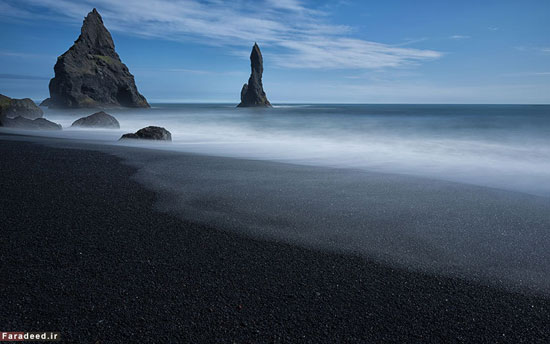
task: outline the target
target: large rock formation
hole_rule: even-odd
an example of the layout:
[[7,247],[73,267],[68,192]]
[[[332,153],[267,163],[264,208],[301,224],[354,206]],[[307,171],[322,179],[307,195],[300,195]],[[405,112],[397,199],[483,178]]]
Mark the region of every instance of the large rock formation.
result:
[[0,125],[5,127],[22,129],[37,130],[61,130],[62,126],[59,124],[50,121],[43,118],[38,118],[33,120],[19,116],[14,118],[3,118],[0,123]]
[[41,103],[50,107],[70,108],[97,107],[150,107],[145,98],[138,92],[133,76],[117,54],[111,35],[104,25],[101,17],[95,8],[84,19],[80,35],[71,48],[58,58],[54,68],[55,76],[49,83],[50,98]]
[[152,126],[148,126],[150,127],[143,128],[134,133],[123,134],[120,140],[131,139],[156,140],[172,141],[171,133],[164,128],[160,127]]
[[14,99],[0,94],[0,118],[7,117],[13,118],[19,116],[31,119],[39,118],[43,116],[43,112],[32,100],[28,98],[20,99]]
[[120,125],[118,121],[112,116],[102,111],[100,111],[88,116],[79,119],[72,123],[71,127],[101,128],[119,129]]
[[262,81],[263,67],[263,60],[261,52],[257,44],[255,42],[250,56],[251,64],[251,74],[247,84],[244,84],[241,93],[241,101],[238,107],[271,107],[270,103],[267,99],[266,95],[263,89]]

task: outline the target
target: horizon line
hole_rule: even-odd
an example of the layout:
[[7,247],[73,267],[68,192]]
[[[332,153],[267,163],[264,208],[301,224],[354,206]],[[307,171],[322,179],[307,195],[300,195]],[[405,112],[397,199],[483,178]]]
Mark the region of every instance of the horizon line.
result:
[[[458,103],[434,102],[426,103],[396,102],[392,103],[384,102],[270,102],[274,105],[512,105],[535,106],[549,106],[550,102],[546,103]],[[179,104],[183,105],[204,104],[237,105],[239,101],[149,101],[149,104]],[[30,98],[36,103],[39,104],[46,98],[39,100]],[[126,109],[126,107],[121,107],[119,108]]]

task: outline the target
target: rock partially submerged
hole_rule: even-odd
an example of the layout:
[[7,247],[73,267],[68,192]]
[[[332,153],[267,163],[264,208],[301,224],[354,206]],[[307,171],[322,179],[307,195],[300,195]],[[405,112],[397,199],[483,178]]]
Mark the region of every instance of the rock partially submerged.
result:
[[5,127],[22,129],[37,130],[61,130],[62,126],[59,124],[50,121],[43,118],[38,118],[33,120],[19,116],[14,118],[3,118],[1,121],[1,125]]
[[154,140],[172,141],[171,133],[164,128],[160,127],[153,126],[149,126],[139,130],[135,133],[130,133],[122,135],[120,140],[131,139]]
[[84,19],[80,35],[71,48],[58,58],[54,68],[55,76],[49,83],[50,98],[45,100],[42,104],[52,107],[67,108],[121,107],[150,107],[145,98],[138,92],[133,76],[117,54],[111,35],[104,25],[101,17],[95,8]]
[[19,116],[31,119],[41,118],[43,116],[43,112],[32,100],[28,98],[20,99],[14,99],[1,94],[0,95],[0,118],[5,117],[13,118]]
[[257,44],[255,42],[250,56],[251,64],[251,74],[247,84],[244,84],[241,93],[241,101],[238,107],[271,107],[270,103],[267,99],[266,95],[263,89],[262,81],[263,67],[263,60],[261,52]]
[[119,129],[120,125],[116,118],[108,114],[103,111],[100,111],[88,116],[79,119],[72,123],[72,127],[100,128],[106,128]]

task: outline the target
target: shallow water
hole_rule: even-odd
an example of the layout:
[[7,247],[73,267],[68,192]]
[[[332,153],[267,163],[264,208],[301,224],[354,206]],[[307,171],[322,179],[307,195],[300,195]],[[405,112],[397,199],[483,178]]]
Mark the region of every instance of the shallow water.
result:
[[151,109],[117,109],[107,110],[121,122],[121,130],[80,130],[67,128],[76,119],[93,111],[87,110],[45,110],[45,117],[65,126],[64,132],[41,134],[103,141],[107,143],[115,142],[122,133],[133,131],[148,125],[164,126],[172,133],[173,143],[168,145],[141,143],[152,147],[212,155],[281,161],[312,165],[350,167],[382,172],[402,173],[487,186],[545,196],[550,196],[550,105],[319,105],[279,105],[272,109],[247,109],[235,108],[234,104],[153,104]]

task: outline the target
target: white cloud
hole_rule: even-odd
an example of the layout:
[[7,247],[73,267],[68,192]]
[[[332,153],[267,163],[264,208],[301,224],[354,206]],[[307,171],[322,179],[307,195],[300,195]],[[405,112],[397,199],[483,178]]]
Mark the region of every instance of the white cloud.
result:
[[100,11],[109,29],[127,34],[150,38],[180,41],[194,41],[204,44],[226,46],[247,57],[252,42],[258,42],[264,49],[264,55],[268,56],[279,66],[289,68],[339,68],[368,69],[405,66],[441,57],[442,53],[431,50],[404,48],[394,45],[363,40],[349,37],[354,28],[344,25],[335,25],[328,20],[328,14],[320,10],[308,8],[303,2],[296,0],[264,0],[260,1],[240,0],[229,2],[214,0],[202,2],[195,0],[135,0],[130,2],[123,0],[83,0],[79,1],[65,0],[0,0],[0,6],[9,6],[10,10],[2,15],[31,19],[36,17],[45,18],[44,10],[48,11],[49,17],[53,20],[70,20],[78,24],[93,6]]
[[459,40],[472,38],[470,36],[466,35],[453,35],[449,37],[450,39]]
[[308,9],[303,6],[300,2],[301,1],[291,0],[269,0],[265,1],[272,7],[275,8],[292,11],[299,12],[305,12],[309,11]]
[[285,41],[279,43],[284,47],[288,48],[291,53],[287,54],[282,54],[275,58],[275,62],[282,66],[292,68],[308,67],[309,68],[332,68],[336,67],[377,69],[375,68],[397,67],[423,60],[438,58],[442,54],[433,51],[403,48],[372,42],[355,39],[338,37],[339,38],[313,37],[309,37],[307,41]]

